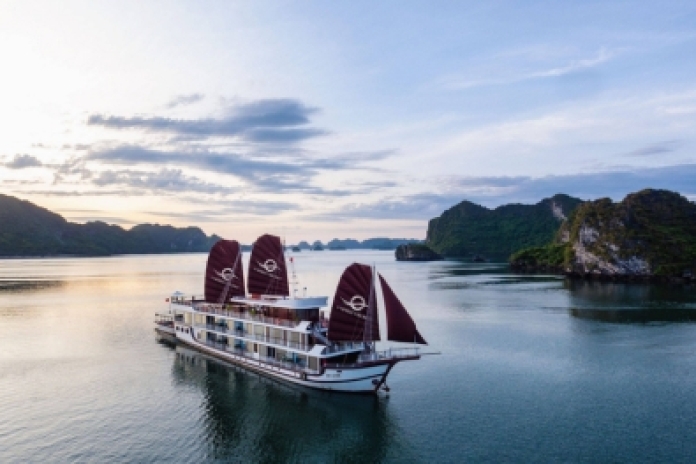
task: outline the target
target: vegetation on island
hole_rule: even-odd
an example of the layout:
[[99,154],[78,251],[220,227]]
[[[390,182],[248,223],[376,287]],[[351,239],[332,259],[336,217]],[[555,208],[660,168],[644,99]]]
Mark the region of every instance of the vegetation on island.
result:
[[518,270],[532,270],[536,271],[540,270],[557,271],[561,271],[564,267],[566,260],[566,256],[570,248],[569,244],[563,244],[554,243],[543,246],[526,248],[517,252],[512,254],[509,261],[514,269]]
[[506,260],[512,253],[522,249],[542,246],[550,242],[556,233],[563,218],[571,214],[582,200],[561,193],[550,198],[545,199],[534,205],[510,204],[491,209],[466,201],[460,203],[444,212],[440,217],[429,220],[426,243],[437,253],[450,257],[470,257],[480,256],[490,259]]
[[0,256],[10,257],[70,255],[75,256],[103,256],[115,254],[132,254],[194,252],[207,252],[220,238],[214,235],[209,237],[200,229],[196,227],[176,228],[168,225],[148,224],[137,225],[129,230],[99,221],[89,222],[85,224],[71,223],[61,216],[31,203],[6,195],[0,195]]
[[525,249],[511,255],[510,262],[513,268],[521,270],[558,270],[574,275],[664,277],[684,277],[691,278],[696,270],[696,205],[677,193],[665,190],[646,189],[629,195],[616,204],[607,198],[583,203],[559,229],[554,241],[544,246]]

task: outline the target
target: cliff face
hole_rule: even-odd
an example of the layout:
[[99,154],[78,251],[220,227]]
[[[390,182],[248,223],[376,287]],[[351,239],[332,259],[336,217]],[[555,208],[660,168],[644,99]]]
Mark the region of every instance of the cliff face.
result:
[[559,194],[533,205],[511,204],[498,207],[493,210],[465,201],[447,210],[439,217],[431,220],[428,227],[426,243],[435,251],[446,256],[461,257],[480,255],[490,258],[506,258],[515,251],[530,247],[538,247],[550,242],[558,231],[559,225],[582,201],[566,195]]
[[648,276],[679,276],[688,274],[696,268],[696,205],[680,195],[671,191],[647,189],[627,196],[622,202],[614,203],[607,198],[583,204],[578,209],[568,231],[567,242],[572,251],[565,261],[566,271],[578,274]]

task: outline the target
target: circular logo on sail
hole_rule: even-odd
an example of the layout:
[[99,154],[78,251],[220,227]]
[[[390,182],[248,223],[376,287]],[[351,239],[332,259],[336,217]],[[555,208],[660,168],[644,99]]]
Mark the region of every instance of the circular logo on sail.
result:
[[355,295],[348,301],[342,298],[342,301],[354,311],[357,312],[362,312],[367,306],[365,299],[361,296]]
[[272,273],[278,270],[278,266],[276,262],[272,259],[268,259],[263,263],[257,262],[257,264],[267,272]]
[[234,271],[230,268],[224,268],[223,270],[218,273],[222,279],[226,281],[230,281],[235,278]]

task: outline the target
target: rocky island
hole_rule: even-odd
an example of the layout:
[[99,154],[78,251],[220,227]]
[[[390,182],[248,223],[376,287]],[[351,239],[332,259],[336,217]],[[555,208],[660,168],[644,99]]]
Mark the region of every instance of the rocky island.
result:
[[443,257],[429,248],[426,244],[418,243],[412,243],[400,245],[396,248],[395,255],[397,261],[427,261],[442,260]]
[[475,262],[491,260],[506,261],[513,252],[526,248],[542,246],[552,241],[561,223],[583,202],[579,199],[561,193],[532,205],[508,204],[492,209],[467,201],[463,201],[443,212],[441,216],[430,220],[428,226],[426,243],[435,252],[448,257],[457,258],[467,258]]
[[677,193],[665,190],[646,189],[629,195],[617,204],[606,198],[584,203],[561,225],[553,242],[545,246],[525,249],[511,256],[510,263],[513,269],[523,271],[556,270],[572,277],[593,278],[603,280],[623,280],[656,281],[674,280],[693,281],[696,268],[696,205]]

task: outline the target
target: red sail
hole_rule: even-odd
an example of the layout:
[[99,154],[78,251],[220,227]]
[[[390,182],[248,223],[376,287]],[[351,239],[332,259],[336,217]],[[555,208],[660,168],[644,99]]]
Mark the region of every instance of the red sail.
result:
[[221,303],[229,300],[230,297],[237,296],[245,296],[244,279],[240,244],[236,241],[220,240],[211,248],[208,258],[206,270],[205,291],[205,300],[208,302],[217,302]]
[[333,302],[328,331],[328,339],[332,341],[372,341],[379,340],[379,328],[377,307],[372,280],[372,271],[370,266],[354,263],[345,270],[340,279]]
[[405,342],[423,344],[428,345],[418,331],[414,322],[403,305],[384,279],[381,274],[379,276],[385,303],[385,307],[387,326],[387,340],[392,341]]
[[258,238],[252,249],[249,265],[249,276],[248,287],[249,293],[259,295],[289,296],[289,288],[287,271],[282,243],[279,237],[267,234]]

